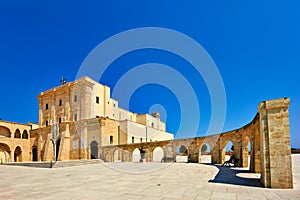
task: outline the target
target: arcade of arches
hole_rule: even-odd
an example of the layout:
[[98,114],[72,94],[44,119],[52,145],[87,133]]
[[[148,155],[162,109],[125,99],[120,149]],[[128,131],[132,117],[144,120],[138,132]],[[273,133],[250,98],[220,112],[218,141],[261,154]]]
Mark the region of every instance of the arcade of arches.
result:
[[[93,159],[100,158],[107,162],[112,162],[116,161],[123,162],[162,162],[176,161],[180,156],[190,162],[203,162],[204,156],[209,156],[209,161],[213,164],[220,164],[224,162],[226,158],[226,146],[230,141],[233,146],[232,152],[240,167],[248,167],[252,172],[261,173],[261,182],[265,187],[280,188],[293,188],[291,157],[289,119],[288,108],[290,104],[290,98],[279,99],[261,102],[258,107],[258,112],[254,119],[250,123],[239,129],[219,134],[203,137],[165,141],[144,142],[140,143],[103,146],[103,136],[100,135],[96,125],[101,124],[101,127],[106,127],[108,135],[113,135],[114,138],[118,138],[118,129],[113,120],[109,119],[91,119],[78,121],[76,126],[70,122],[61,123],[60,126],[58,154],[57,155],[58,160],[87,159]],[[30,125],[22,125],[0,121],[0,156],[1,162],[44,161],[53,159],[53,146],[51,142],[51,127],[49,126],[32,130]],[[79,131],[81,137],[77,136]],[[203,150],[205,144],[206,151]]]
[[[203,137],[168,141],[152,142],[136,144],[120,145],[101,147],[101,153],[100,158],[108,162],[114,161],[114,152],[118,149],[125,153],[120,155],[121,161],[128,162],[138,160],[138,149],[143,149],[146,162],[158,161],[154,155],[158,146],[162,149],[162,157],[161,161],[176,161],[178,155],[183,157],[185,153],[189,162],[200,162],[204,155],[209,155],[212,164],[219,164],[224,163],[226,156],[226,146],[230,141],[234,147],[231,153],[238,162],[237,165],[241,167],[249,167],[251,172],[261,173],[261,181],[265,187],[280,188],[293,188],[291,160],[290,137],[288,110],[290,100],[288,97],[279,99],[261,102],[259,105],[259,111],[253,120],[248,124],[242,128],[224,133]],[[210,151],[202,151],[204,143]],[[186,147],[186,152],[180,151],[181,147]]]

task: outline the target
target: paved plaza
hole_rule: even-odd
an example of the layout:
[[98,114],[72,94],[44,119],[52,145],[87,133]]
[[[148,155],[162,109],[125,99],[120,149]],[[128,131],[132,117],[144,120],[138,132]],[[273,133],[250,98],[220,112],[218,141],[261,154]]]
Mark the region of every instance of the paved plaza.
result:
[[106,163],[48,169],[0,165],[0,199],[144,199],[240,199],[300,199],[300,155],[292,155],[293,165],[294,189],[272,189],[262,188],[259,179],[259,174],[250,174],[247,170],[243,169],[202,164],[184,163]]

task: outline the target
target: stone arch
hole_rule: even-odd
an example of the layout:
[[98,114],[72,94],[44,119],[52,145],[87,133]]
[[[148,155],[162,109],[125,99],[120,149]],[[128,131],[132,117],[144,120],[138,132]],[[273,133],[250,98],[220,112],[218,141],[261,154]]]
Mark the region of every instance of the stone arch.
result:
[[22,134],[22,139],[28,139],[28,134],[27,130],[24,130]]
[[22,162],[22,151],[20,146],[18,146],[15,148],[14,155],[14,162]]
[[211,149],[211,145],[208,144],[210,143],[204,143],[200,146],[199,153],[199,163],[212,163],[212,156]]
[[152,160],[154,162],[161,162],[164,156],[164,151],[162,147],[157,147],[153,149],[152,156],[153,157]]
[[[226,160],[230,160],[229,159],[232,154],[237,160],[237,156],[236,151],[237,147],[233,140],[231,139],[233,138],[229,139],[228,139],[223,142],[220,149],[221,149],[221,159],[223,164]],[[233,145],[234,149],[232,150],[231,148]]]
[[180,145],[178,145],[176,149],[176,162],[188,162],[188,154],[189,156],[188,147],[187,149],[186,145],[182,144]]
[[21,138],[21,133],[19,129],[16,129],[14,134],[14,138]]
[[92,141],[90,145],[91,159],[98,159],[98,151],[99,153],[98,146],[98,142],[94,140],[95,141]]
[[132,152],[132,162],[140,162],[141,157],[140,152],[141,151],[137,148],[135,148]]
[[10,155],[11,151],[9,146],[8,145],[4,143],[0,143],[0,163],[5,163],[10,161]]
[[111,161],[110,158],[110,154],[111,153],[107,152],[105,154],[105,162],[110,162]]
[[113,157],[112,155],[113,161],[114,162],[121,162],[122,160],[122,150],[118,148],[116,148],[113,152]]
[[0,126],[0,138],[3,137],[10,138],[11,137],[11,133],[10,129],[4,126]]

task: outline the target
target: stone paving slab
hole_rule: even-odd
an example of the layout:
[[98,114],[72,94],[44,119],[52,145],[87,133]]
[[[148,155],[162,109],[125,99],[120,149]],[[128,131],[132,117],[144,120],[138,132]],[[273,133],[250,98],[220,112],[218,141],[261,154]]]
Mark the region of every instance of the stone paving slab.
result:
[[257,174],[250,174],[244,169],[216,166],[204,164],[180,163],[173,163],[169,164],[159,163],[102,163],[62,168],[51,169],[33,168],[14,166],[0,166],[0,199],[105,199],[169,199],[250,199],[300,199],[300,155],[292,155],[293,165],[294,189],[271,189],[263,188],[258,185],[259,177]]

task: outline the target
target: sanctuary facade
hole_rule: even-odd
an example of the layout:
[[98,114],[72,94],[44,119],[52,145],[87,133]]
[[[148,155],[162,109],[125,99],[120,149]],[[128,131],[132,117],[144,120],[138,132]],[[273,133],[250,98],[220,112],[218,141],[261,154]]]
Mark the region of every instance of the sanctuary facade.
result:
[[[83,77],[72,82],[62,84],[62,85],[40,93],[38,97],[39,115],[38,119],[38,124],[19,124],[10,122],[0,121],[0,156],[1,162],[18,162],[39,161],[62,160],[86,159],[101,158],[101,153],[100,146],[128,144],[156,141],[170,140],[174,139],[173,134],[166,132],[166,124],[160,120],[160,113],[144,114],[138,114],[119,107],[117,100],[111,98],[110,93],[110,88],[95,81],[88,77]],[[54,157],[53,132],[53,124],[57,122],[58,130],[56,140],[56,158]]]

